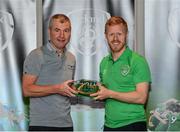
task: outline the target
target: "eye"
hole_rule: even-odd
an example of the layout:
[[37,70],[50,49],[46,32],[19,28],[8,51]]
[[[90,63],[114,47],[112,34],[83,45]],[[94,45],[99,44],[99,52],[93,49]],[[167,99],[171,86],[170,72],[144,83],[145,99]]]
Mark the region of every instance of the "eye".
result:
[[114,35],[115,34],[111,33],[109,35],[110,37]]
[[70,29],[65,29],[64,32],[68,32],[66,33],[70,32]]
[[123,34],[121,33],[117,33],[118,36],[121,36]]
[[55,28],[55,32],[59,32],[59,29],[57,28]]

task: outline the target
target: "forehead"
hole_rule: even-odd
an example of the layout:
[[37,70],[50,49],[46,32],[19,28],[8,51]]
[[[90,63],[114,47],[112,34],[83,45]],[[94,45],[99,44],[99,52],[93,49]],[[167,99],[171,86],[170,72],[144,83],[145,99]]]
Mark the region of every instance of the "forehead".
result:
[[71,27],[70,22],[67,21],[63,22],[62,22],[58,19],[54,19],[52,22],[52,27],[57,28],[70,28]]
[[126,30],[124,25],[122,24],[117,24],[119,25],[115,25],[107,26],[107,31],[110,32],[125,32]]

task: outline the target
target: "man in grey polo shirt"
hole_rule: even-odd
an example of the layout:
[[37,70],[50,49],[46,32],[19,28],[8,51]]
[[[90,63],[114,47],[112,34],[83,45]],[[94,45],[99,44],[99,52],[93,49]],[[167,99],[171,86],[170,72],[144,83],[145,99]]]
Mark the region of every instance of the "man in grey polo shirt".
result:
[[72,81],[74,75],[75,67],[75,58],[73,54],[66,50],[66,46],[69,42],[71,35],[71,24],[69,18],[63,14],[57,14],[52,16],[49,23],[48,31],[49,39],[49,43],[41,47],[34,50],[29,54],[25,60],[24,64],[23,75],[23,81],[22,83],[24,96],[30,97],[30,118],[29,131],[34,130],[38,131],[39,130],[43,131],[46,130],[73,131],[73,127],[72,120],[70,114],[70,98],[68,97],[72,97],[78,93],[67,85]]

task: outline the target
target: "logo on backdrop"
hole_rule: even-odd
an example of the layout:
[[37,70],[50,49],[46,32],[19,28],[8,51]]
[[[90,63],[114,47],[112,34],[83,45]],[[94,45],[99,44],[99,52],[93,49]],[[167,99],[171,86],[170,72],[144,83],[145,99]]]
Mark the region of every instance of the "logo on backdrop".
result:
[[106,12],[101,10],[89,9],[83,9],[79,10],[76,10],[69,13],[68,15],[71,20],[72,24],[72,32],[73,36],[71,38],[71,44],[76,51],[81,54],[84,55],[90,56],[96,54],[101,47],[102,46],[104,45],[105,41],[104,34],[104,30],[105,24],[108,18],[110,18],[110,14]]
[[[0,120],[1,118],[0,122],[0,126],[3,126],[3,124],[9,125],[8,124],[12,127],[17,126],[19,126],[20,122],[24,120],[28,121],[27,114],[22,113],[18,113],[20,112],[14,107],[10,107],[12,106],[5,105],[0,102]],[[0,131],[3,129],[0,127],[1,128]]]
[[180,101],[173,98],[172,98],[163,103],[158,105],[157,108],[151,111],[150,110],[149,125],[149,130],[152,131],[174,131],[179,130],[180,122]]
[[169,14],[168,21],[168,28],[170,37],[175,44],[180,48],[180,29],[179,31],[180,27],[180,22],[179,24],[180,20],[180,8],[174,8],[176,9],[172,9]]
[[11,39],[12,39],[13,34],[14,30],[14,23],[12,15],[10,13],[3,11],[0,10],[0,52],[1,52],[8,47],[9,44]]

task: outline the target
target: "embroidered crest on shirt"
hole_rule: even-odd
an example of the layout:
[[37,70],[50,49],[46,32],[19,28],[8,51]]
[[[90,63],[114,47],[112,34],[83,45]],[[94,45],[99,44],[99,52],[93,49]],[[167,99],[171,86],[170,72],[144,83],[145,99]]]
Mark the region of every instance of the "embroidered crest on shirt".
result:
[[127,76],[130,71],[130,66],[128,65],[123,65],[123,67],[122,65],[120,69],[121,75],[126,76]]

